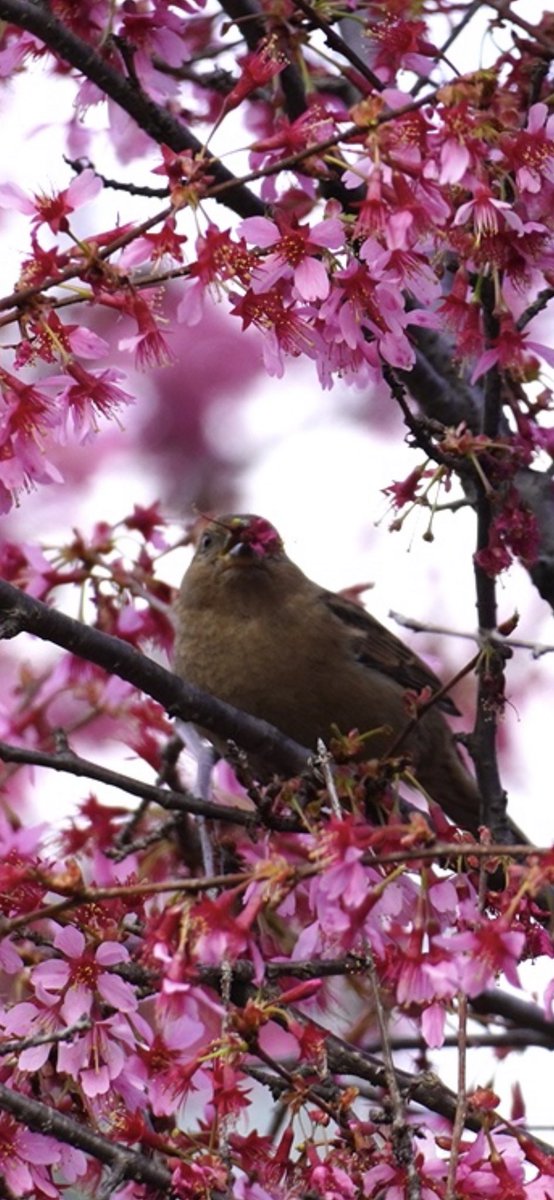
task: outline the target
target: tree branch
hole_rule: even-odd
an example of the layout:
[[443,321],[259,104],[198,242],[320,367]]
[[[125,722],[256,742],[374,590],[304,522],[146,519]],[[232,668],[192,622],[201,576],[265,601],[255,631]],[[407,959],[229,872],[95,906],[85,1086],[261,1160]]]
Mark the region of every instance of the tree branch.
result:
[[157,701],[172,715],[217,733],[220,737],[237,742],[246,751],[262,758],[276,771],[290,776],[302,772],[309,764],[311,753],[267,723],[251,716],[185,682],[120,639],[103,633],[61,613],[32,598],[10,584],[0,580],[0,638],[10,638],[26,632],[57,645],[123,679],[140,689]]
[[282,818],[273,818],[268,814],[200,799],[188,791],[180,792],[145,783],[111,769],[105,768],[76,754],[68,749],[52,753],[13,745],[0,741],[0,759],[6,763],[38,766],[94,780],[119,789],[129,794],[156,804],[167,810],[197,815],[210,819],[246,826],[258,825],[287,830],[299,829],[299,822]]
[[340,35],[336,34],[328,20],[323,17],[319,11],[305,0],[294,0],[295,5],[308,19],[314,26],[322,31],[329,47],[351,63],[362,77],[375,89],[379,92],[383,91],[384,85],[380,78],[374,73],[368,65]]
[[0,1109],[8,1112],[29,1129],[80,1149],[120,1172],[120,1177],[151,1185],[164,1191],[170,1190],[171,1172],[163,1165],[138,1152],[125,1149],[69,1116],[61,1114],[52,1108],[28,1096],[23,1095],[0,1083]]
[[[504,660],[509,651],[501,649],[490,637],[497,625],[496,583],[494,578],[483,569],[475,556],[474,566],[479,630],[487,640],[487,646],[479,662],[477,708],[474,727],[468,746],[474,762],[482,803],[481,821],[490,827],[494,838],[500,841],[512,841],[512,836],[507,819],[507,795],[501,783],[496,751],[497,717],[504,699]],[[500,373],[496,364],[486,374],[482,432],[493,441],[498,436],[502,410]],[[491,495],[480,478],[476,476],[477,553],[488,548],[493,515]],[[499,323],[494,309],[495,301],[493,283],[485,279],[482,284],[484,325],[487,345],[491,345],[499,335]]]

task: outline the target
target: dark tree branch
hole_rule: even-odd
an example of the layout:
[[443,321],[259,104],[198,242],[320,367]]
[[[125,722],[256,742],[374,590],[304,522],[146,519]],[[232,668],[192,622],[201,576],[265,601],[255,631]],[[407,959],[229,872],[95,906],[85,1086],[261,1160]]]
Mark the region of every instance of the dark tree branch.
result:
[[158,188],[142,185],[138,185],[131,182],[125,182],[110,178],[97,171],[93,163],[85,157],[73,159],[64,154],[62,159],[78,176],[86,170],[92,170],[94,174],[102,183],[105,188],[124,192],[129,195],[158,199],[168,199],[170,194],[169,186]]
[[478,996],[470,999],[470,1007],[474,1012],[486,1016],[492,1014],[499,1016],[518,1028],[528,1028],[546,1037],[554,1045],[554,1021],[548,1019],[540,1006],[510,995],[498,989],[484,991]]
[[[176,153],[187,150],[197,155],[202,151],[202,144],[188,129],[163,108],[148,97],[146,93],[107,62],[95,48],[75,34],[47,8],[28,0],[0,0],[0,19],[31,33],[42,41],[46,47],[97,85],[99,89],[124,109],[155,142],[165,144]],[[210,172],[217,182],[227,186],[223,202],[242,217],[264,214],[265,205],[232,175],[220,161],[210,159]]]
[[[346,1041],[330,1033],[315,1021],[309,1022],[324,1033],[328,1066],[331,1071],[340,1074],[363,1078],[376,1087],[386,1088],[387,1084],[385,1069],[382,1062],[364,1050],[354,1047]],[[423,1107],[443,1116],[451,1122],[455,1120],[457,1104],[457,1095],[446,1087],[438,1077],[429,1072],[414,1075],[396,1068],[395,1075],[401,1091]],[[509,1129],[507,1130],[515,1136],[539,1146],[545,1153],[554,1156],[554,1147],[526,1133]],[[483,1128],[483,1118],[470,1112],[466,1114],[465,1127],[477,1132]],[[504,1126],[502,1119],[489,1111],[486,1116],[489,1127]],[[298,1014],[300,1020],[304,1022],[305,1018]]]
[[470,385],[457,368],[452,356],[452,346],[444,335],[426,329],[414,329],[410,335],[416,348],[416,361],[410,372],[396,371],[399,377],[407,387],[423,413],[430,418],[441,421],[445,425],[455,427],[464,421],[471,430],[477,431],[481,425],[482,395],[478,389]]
[[[507,818],[507,795],[502,786],[497,757],[497,720],[504,698],[504,664],[506,652],[488,637],[497,627],[496,581],[474,559],[478,622],[480,631],[489,640],[478,666],[478,691],[475,724],[468,746],[474,762],[482,803],[481,822],[491,828],[494,840],[509,842],[513,840]],[[502,412],[501,395],[501,378],[497,365],[486,372],[482,432],[493,441],[498,435]],[[476,477],[477,553],[488,548],[494,511],[492,498],[481,479]],[[482,285],[482,306],[486,343],[489,347],[499,335],[499,324],[494,307],[495,303],[494,288],[491,280],[483,280]]]
[[[411,336],[417,348],[416,363],[410,372],[395,372],[410,392],[420,409],[428,418],[441,420],[443,424],[455,427],[463,422],[476,433],[482,428],[483,394],[479,386],[472,386],[457,368],[452,358],[452,346],[444,336],[424,329],[414,329]],[[540,595],[554,609],[554,484],[549,473],[526,468],[518,471],[514,479],[515,485],[525,503],[536,517],[540,538],[540,549],[537,561],[527,568],[530,576]],[[508,433],[508,427],[502,418],[500,433]],[[540,305],[539,312],[551,298],[548,294]],[[534,315],[531,305],[529,320]],[[472,492],[469,499],[476,499]]]
[[250,51],[255,51],[260,42],[267,36],[267,28],[264,16],[259,7],[253,0],[221,0],[221,8],[228,17],[232,23],[236,24],[245,43]]
[[296,6],[308,19],[311,24],[323,32],[328,46],[352,64],[358,73],[375,89],[379,92],[383,92],[384,84],[368,65],[344,39],[334,31],[328,20],[314,7],[305,0],[294,0]]
[[188,722],[194,723],[236,742],[248,752],[261,757],[277,771],[291,776],[306,769],[312,754],[262,720],[250,716],[185,682],[120,639],[103,633],[61,613],[34,599],[4,581],[0,581],[0,638],[10,638],[26,632],[53,643],[127,681],[157,700],[170,714]]
[[[539,1005],[505,993],[499,987],[483,992],[469,1001],[471,1011],[483,1017],[499,1017],[506,1023],[501,1034],[508,1040],[513,1034],[529,1034],[536,1034],[546,1046],[554,1048],[554,1021],[550,1020]],[[347,954],[342,958],[309,959],[285,962],[271,961],[264,964],[264,978],[273,984],[280,979],[298,979],[304,981],[327,977],[363,975],[367,973],[367,961],[364,955]],[[122,963],[111,968],[112,972],[132,982],[155,990],[158,978],[156,973],[138,964]],[[208,964],[196,963],[195,970],[201,982],[218,989],[222,984],[223,967]],[[255,984],[255,968],[251,961],[238,958],[232,965],[233,980],[242,984]],[[364,1046],[366,1053],[378,1052],[381,1044]]]
[[0,1083],[0,1109],[8,1112],[29,1129],[54,1138],[61,1142],[78,1148],[119,1172],[120,1177],[153,1186],[165,1192],[170,1191],[171,1173],[163,1164],[154,1161],[141,1153],[126,1149],[69,1116],[61,1114],[52,1108],[28,1096],[23,1095]]
[[523,311],[516,322],[516,329],[522,330],[533,320],[535,316],[545,309],[554,297],[554,288],[548,287],[540,291],[533,302]]
[[38,766],[94,780],[116,788],[144,800],[154,803],[167,810],[203,816],[205,818],[247,826],[258,825],[290,830],[299,829],[299,822],[282,818],[272,818],[270,814],[266,814],[200,799],[188,791],[182,793],[145,783],[111,769],[105,768],[66,749],[52,753],[13,745],[0,741],[0,759],[6,763]]

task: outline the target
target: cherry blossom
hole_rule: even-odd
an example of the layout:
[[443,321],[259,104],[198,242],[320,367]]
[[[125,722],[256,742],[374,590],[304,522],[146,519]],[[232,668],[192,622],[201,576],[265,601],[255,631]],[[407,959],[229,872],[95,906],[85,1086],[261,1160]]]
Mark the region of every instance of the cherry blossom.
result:
[[93,955],[86,947],[84,935],[77,929],[60,928],[54,937],[54,947],[66,957],[39,964],[35,969],[32,976],[33,984],[38,993],[62,992],[63,996],[62,1014],[70,1023],[90,1012],[96,990],[105,1001],[121,1011],[133,1011],[136,1007],[136,997],[132,987],[123,980],[106,972],[102,968],[125,960],[127,956],[123,948],[115,943],[104,942]]
[[[61,1161],[61,1151],[56,1139],[26,1130],[5,1113],[0,1115],[0,1162],[6,1185],[17,1195],[29,1195],[35,1193],[51,1194],[47,1168],[55,1167]],[[80,1162],[81,1170],[77,1173],[82,1175],[84,1168],[84,1161],[81,1155]]]
[[324,249],[338,248],[343,245],[344,235],[341,223],[337,218],[325,219],[311,227],[291,224],[283,222],[279,225],[264,218],[253,217],[243,221],[239,227],[239,232],[248,241],[253,241],[262,247],[273,248],[262,265],[254,269],[251,286],[254,293],[268,292],[277,281],[292,274],[295,290],[300,298],[307,301],[320,299],[325,300],[329,293],[330,283],[327,272],[317,256]]

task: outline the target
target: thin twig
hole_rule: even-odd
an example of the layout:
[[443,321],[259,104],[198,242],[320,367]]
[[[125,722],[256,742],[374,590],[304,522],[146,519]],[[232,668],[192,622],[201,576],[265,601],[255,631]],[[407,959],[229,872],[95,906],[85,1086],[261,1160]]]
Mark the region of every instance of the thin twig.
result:
[[458,995],[458,1015],[459,1019],[458,1032],[458,1096],[450,1150],[445,1200],[455,1200],[457,1195],[456,1182],[456,1175],[461,1141],[465,1125],[467,1106],[466,1068],[467,1064],[467,1023],[468,1007],[467,996],[461,991]]
[[379,981],[373,955],[369,950],[367,956],[368,973],[372,989],[374,1006],[379,1028],[386,1086],[392,1115],[391,1132],[393,1150],[396,1160],[406,1171],[407,1194],[408,1200],[421,1200],[421,1190],[419,1177],[415,1166],[412,1133],[406,1119],[406,1115],[390,1047],[389,1033],[381,998]]
[[146,185],[139,185],[129,182],[113,179],[104,175],[96,169],[91,161],[85,158],[73,159],[63,154],[63,161],[78,175],[82,174],[84,170],[91,170],[95,176],[100,180],[105,188],[122,191],[132,196],[137,196],[149,198],[167,199],[170,193],[169,187],[157,188]]
[[9,763],[38,766],[97,781],[158,805],[167,810],[188,813],[245,826],[259,825],[261,821],[259,814],[245,809],[200,799],[187,791],[180,793],[145,783],[111,769],[105,768],[86,759],[69,750],[51,753],[13,745],[0,741],[0,760]]
[[88,261],[85,257],[53,276],[48,277],[39,283],[19,288],[0,299],[0,311],[12,308],[19,310],[27,305],[29,301],[40,295],[52,287],[58,286],[82,275],[86,275],[92,266],[97,267],[117,251],[125,247],[137,237],[148,231],[157,224],[163,221],[174,211],[172,206],[166,206],[155,214],[115,237],[105,246],[95,252]]
[[410,719],[399,733],[387,751],[388,757],[394,757],[407,738],[428,711],[432,707],[442,700],[465,676],[475,669],[481,657],[482,651],[479,651],[450,679],[427,700],[419,705],[416,714]]
[[14,1053],[18,1054],[29,1048],[47,1044],[55,1044],[69,1040],[77,1033],[83,1032],[91,1028],[92,1021],[87,1017],[61,1030],[18,1039],[13,1039],[0,1043],[0,1056],[5,1056]]
[[523,856],[548,857],[552,855],[552,846],[539,847],[521,842],[504,843],[500,842],[483,845],[479,843],[461,843],[440,841],[428,846],[423,846],[416,848],[401,847],[399,850],[380,855],[367,852],[362,857],[362,862],[374,865],[383,865],[423,860],[440,861],[448,857],[462,860],[468,858],[483,860],[501,857],[519,859]]
[[343,810],[338,795],[331,767],[334,760],[322,739],[318,737],[317,744],[317,755],[313,761],[313,765],[315,769],[320,769],[323,775],[330,801],[333,814],[336,819],[342,820],[343,816]]
[[[0,919],[0,929],[3,936],[38,920],[55,917],[75,906],[111,899],[145,896],[168,893],[191,893],[207,891],[214,888],[247,885],[251,878],[250,874],[237,873],[194,879],[173,879],[162,882],[140,883],[102,888],[76,887],[62,899],[21,914],[16,917]],[[55,890],[62,892],[62,884],[56,883]],[[54,890],[54,884],[50,880],[50,890]]]
[[[456,630],[443,626],[427,622],[421,622],[414,618],[406,616],[395,610],[389,610],[388,616],[402,626],[416,632],[422,632],[469,640],[479,643],[480,635],[477,631],[473,632]],[[554,645],[534,642],[509,637],[505,637],[496,630],[492,634],[490,640],[496,641],[500,644],[514,648],[529,650],[533,658],[537,659],[544,655],[554,652]]]

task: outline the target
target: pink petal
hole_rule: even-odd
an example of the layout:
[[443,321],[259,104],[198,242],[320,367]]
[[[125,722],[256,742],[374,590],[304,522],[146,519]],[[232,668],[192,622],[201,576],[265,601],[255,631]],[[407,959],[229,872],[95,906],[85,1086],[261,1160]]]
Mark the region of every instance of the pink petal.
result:
[[276,224],[265,217],[252,217],[244,220],[239,224],[237,231],[239,235],[255,245],[265,248],[274,244],[280,240],[280,233]]
[[109,941],[101,944],[96,953],[96,961],[101,966],[109,966],[121,963],[129,960],[129,954],[127,950],[117,942]]
[[330,290],[330,279],[324,264],[315,258],[307,257],[299,264],[294,273],[294,281],[296,289],[302,299],[309,301],[326,299]]
[[58,991],[62,989],[69,980],[70,972],[68,963],[59,961],[42,962],[32,969],[32,979],[33,985],[38,984],[47,989]]
[[93,999],[93,995],[90,989],[81,984],[76,984],[68,989],[67,993],[62,1005],[61,1010],[64,1017],[71,1025],[80,1019],[80,1018],[89,1014],[92,1006]]
[[136,994],[131,984],[115,975],[103,974],[98,977],[98,990],[106,1002],[121,1012],[132,1012],[137,1008],[138,1002]]
[[83,933],[74,927],[68,925],[59,929],[54,939],[54,946],[59,949],[72,958],[78,958],[82,956],[85,948],[85,939]]
[[87,1069],[81,1072],[80,1078],[84,1093],[88,1097],[93,1098],[98,1095],[106,1094],[110,1088],[110,1076],[106,1065],[96,1069]]
[[317,223],[310,229],[309,238],[310,243],[329,248],[337,248],[343,245],[344,241],[344,230],[341,221],[337,218],[330,218]]

